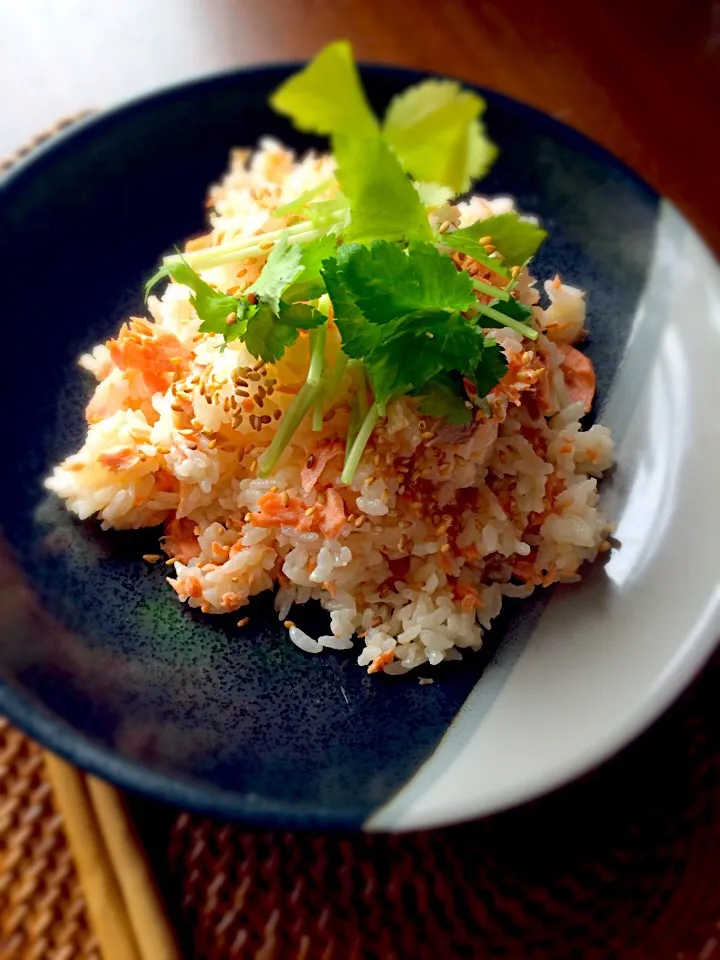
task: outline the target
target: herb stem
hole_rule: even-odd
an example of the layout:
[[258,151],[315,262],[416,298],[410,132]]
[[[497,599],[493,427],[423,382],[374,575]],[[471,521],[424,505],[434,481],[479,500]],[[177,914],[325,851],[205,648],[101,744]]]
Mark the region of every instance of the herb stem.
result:
[[323,415],[324,413],[322,392],[320,392],[314,404],[313,413],[312,428],[314,432],[318,432],[322,431],[323,425]]
[[253,256],[266,255],[269,251],[268,243],[273,245],[283,237],[287,236],[288,244],[305,243],[325,235],[329,227],[339,222],[346,216],[345,211],[336,211],[328,216],[327,224],[320,227],[314,227],[307,221],[255,236],[205,249],[167,256],[163,260],[164,265],[181,262],[185,262],[197,270],[204,270]]
[[306,382],[294,398],[284,415],[270,445],[259,461],[259,476],[263,478],[268,476],[272,471],[319,393],[319,387]]
[[514,329],[529,339],[536,340],[539,333],[529,326],[505,315],[484,304],[477,304],[477,311],[495,321],[501,326]]
[[357,369],[358,387],[358,411],[361,422],[365,419],[368,411],[367,380],[364,365],[360,365]]
[[318,386],[321,382],[324,363],[324,353],[326,341],[327,329],[327,323],[312,330],[310,332],[310,352],[311,356],[307,379],[307,383],[312,386]]
[[273,212],[274,217],[281,217],[292,213],[304,206],[317,196],[329,188],[333,182],[333,177],[328,179],[305,191],[292,200],[283,205],[276,208]]
[[339,351],[334,365],[327,382],[325,392],[325,396],[328,401],[332,401],[339,388],[348,364],[348,357],[344,352]]
[[345,484],[351,484],[368,441],[378,421],[379,415],[378,405],[374,402],[367,412],[361,424],[348,455],[340,480]]
[[510,295],[506,290],[498,288],[492,285],[482,281],[475,279],[473,281],[473,287],[476,291],[487,294],[497,299],[506,301],[510,299]]

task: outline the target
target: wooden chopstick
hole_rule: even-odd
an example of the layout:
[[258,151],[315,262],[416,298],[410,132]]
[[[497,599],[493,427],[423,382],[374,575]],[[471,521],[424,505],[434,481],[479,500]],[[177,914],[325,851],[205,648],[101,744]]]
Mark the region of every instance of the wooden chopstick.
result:
[[83,777],[77,770],[51,754],[45,753],[45,763],[57,803],[62,816],[85,896],[89,915],[102,952],[103,960],[142,960],[122,897],[118,882],[108,856]]
[[132,928],[135,932],[142,960],[179,960],[179,951],[153,879],[150,866],[140,844],[121,794],[109,784],[92,776],[87,776],[86,780],[89,792],[106,846],[115,870]]
[[45,752],[45,763],[58,808],[62,816],[85,896],[89,915],[104,960],[179,960],[180,954],[152,878],[150,868],[138,842],[124,803],[114,788],[81,772],[52,754]]

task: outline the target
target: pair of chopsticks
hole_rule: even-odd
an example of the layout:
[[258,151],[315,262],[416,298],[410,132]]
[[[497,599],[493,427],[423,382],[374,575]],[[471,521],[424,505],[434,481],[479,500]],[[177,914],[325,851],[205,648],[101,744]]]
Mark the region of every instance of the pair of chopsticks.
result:
[[179,950],[152,877],[151,869],[140,845],[124,802],[119,793],[107,783],[85,774],[46,751],[45,763],[58,809],[61,813],[85,897],[88,913],[104,960],[180,960]]

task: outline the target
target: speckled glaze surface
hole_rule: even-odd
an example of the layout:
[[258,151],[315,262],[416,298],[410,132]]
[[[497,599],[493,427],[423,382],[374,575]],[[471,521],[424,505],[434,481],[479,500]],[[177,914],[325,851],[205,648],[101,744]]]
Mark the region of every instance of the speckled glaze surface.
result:
[[[52,464],[80,444],[84,431],[83,407],[90,387],[74,362],[80,351],[111,334],[127,313],[142,311],[141,287],[164,250],[201,228],[205,188],[223,171],[229,148],[272,134],[299,148],[310,145],[267,109],[267,95],[288,72],[284,67],[226,75],[154,95],[88,122],[53,141],[5,179],[0,202],[0,262],[9,281],[4,286],[5,368],[0,387],[10,417],[8,450],[2,473],[0,567],[0,708],[22,728],[79,764],[129,787],[193,808],[276,825],[357,827],[373,820],[430,760],[490,661],[493,667],[479,685],[491,705],[520,661],[548,599],[545,595],[504,610],[481,653],[433,671],[434,685],[420,686],[414,674],[402,679],[368,675],[345,653],[308,656],[291,645],[272,613],[271,597],[259,597],[249,610],[252,627],[238,632],[234,618],[205,617],[180,606],[164,582],[165,568],[150,567],[138,558],[156,548],[158,532],[110,533],[72,519],[41,486]],[[521,209],[539,214],[551,234],[536,263],[540,277],[556,270],[589,293],[591,338],[588,349],[598,371],[598,402],[601,408],[612,392],[653,260],[660,207],[657,196],[612,158],[562,125],[500,96],[488,93],[488,126],[502,153],[482,191],[515,195]],[[363,72],[372,101],[379,107],[418,75],[373,67]],[[322,633],[322,614],[309,608],[294,616],[299,624]],[[485,811],[482,802],[459,814],[448,807],[448,820]],[[404,827],[400,814],[375,824],[379,829]],[[538,792],[542,785],[511,797],[512,803]],[[442,822],[436,811],[426,822]]]

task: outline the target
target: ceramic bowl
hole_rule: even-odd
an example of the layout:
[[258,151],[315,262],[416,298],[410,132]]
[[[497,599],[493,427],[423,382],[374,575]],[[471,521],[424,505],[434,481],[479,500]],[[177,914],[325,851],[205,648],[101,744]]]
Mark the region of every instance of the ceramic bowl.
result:
[[[629,742],[660,713],[699,670],[719,635],[720,594],[717,538],[720,527],[720,420],[717,409],[720,356],[720,277],[716,261],[680,214],[610,155],[561,123],[487,90],[487,124],[501,156],[481,191],[515,196],[521,209],[538,214],[551,233],[535,264],[539,277],[554,273],[588,291],[590,339],[587,348],[599,374],[596,416],[614,429],[618,464],[602,485],[603,510],[617,522],[618,548],[579,584],[554,589],[503,611],[480,653],[433,671],[434,684],[420,686],[417,677],[368,676],[348,653],[305,654],[290,643],[263,596],[251,606],[251,630],[238,633],[233,618],[203,617],[180,605],[164,582],[165,570],[138,560],[157,547],[157,531],[109,533],[71,518],[41,485],[52,465],[82,442],[88,384],[75,362],[80,352],[111,335],[127,314],[142,311],[142,284],[171,245],[202,229],[205,190],[225,168],[229,148],[273,135],[300,149],[311,144],[267,108],[267,96],[290,70],[276,67],[232,73],[154,94],[87,121],[49,142],[5,176],[0,204],[4,365],[0,386],[6,416],[0,511],[0,709],[29,734],[79,765],[126,787],[190,808],[269,825],[399,830],[438,825],[479,816],[532,798],[577,776]],[[370,67],[362,71],[372,102],[379,109],[418,74]],[[318,610],[307,608],[296,619],[321,633]]]

